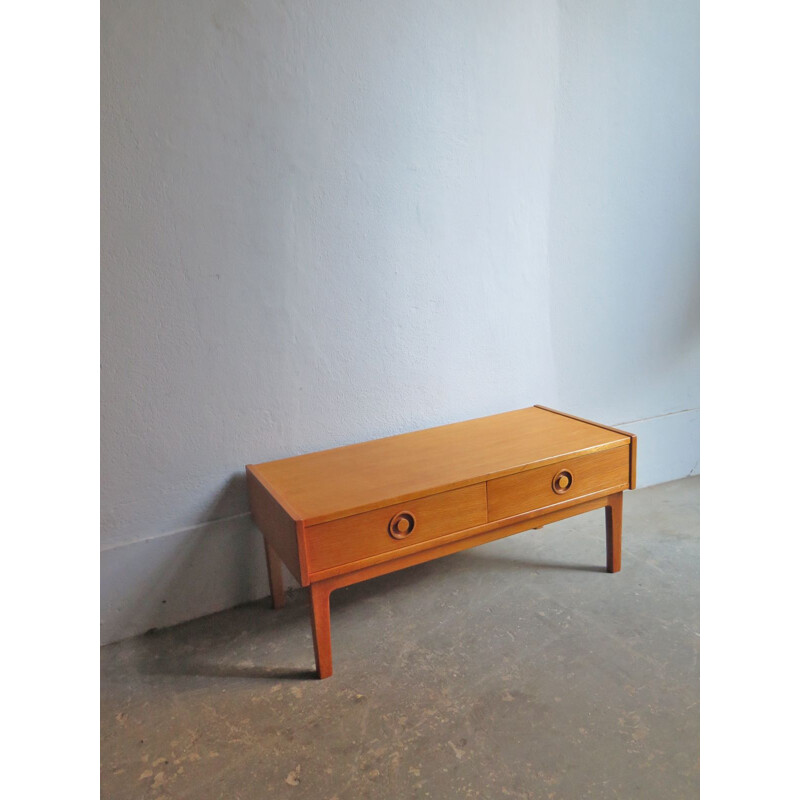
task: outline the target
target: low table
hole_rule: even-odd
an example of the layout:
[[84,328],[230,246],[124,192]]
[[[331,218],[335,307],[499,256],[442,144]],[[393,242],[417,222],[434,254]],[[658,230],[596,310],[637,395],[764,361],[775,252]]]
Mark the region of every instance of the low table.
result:
[[284,602],[281,561],[302,585],[310,587],[312,628],[318,676],[324,679],[332,674],[329,596],[332,590],[605,506],[607,572],[619,572],[621,562],[622,490],[635,488],[636,437],[629,433],[539,406],[246,467],[251,512],[264,537],[273,608],[281,608]]

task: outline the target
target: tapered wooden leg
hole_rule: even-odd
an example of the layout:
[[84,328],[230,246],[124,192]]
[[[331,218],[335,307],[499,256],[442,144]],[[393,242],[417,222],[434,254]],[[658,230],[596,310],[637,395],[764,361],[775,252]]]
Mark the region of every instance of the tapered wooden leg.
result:
[[607,572],[612,573],[620,572],[621,566],[621,546],[622,524],[622,492],[608,496],[608,504],[605,508],[606,530]]
[[318,678],[323,679],[332,676],[332,657],[330,619],[330,604],[329,600],[331,591],[328,587],[320,583],[312,583],[310,587],[311,605],[311,618],[314,647]]
[[281,566],[281,561],[275,550],[265,541],[267,564],[272,605],[274,609],[281,609],[284,605],[285,598]]

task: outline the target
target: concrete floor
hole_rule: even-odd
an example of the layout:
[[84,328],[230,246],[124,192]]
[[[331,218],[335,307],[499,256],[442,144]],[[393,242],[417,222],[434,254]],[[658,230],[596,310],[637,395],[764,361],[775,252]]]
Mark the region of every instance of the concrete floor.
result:
[[698,665],[699,596],[698,478],[687,479],[625,494],[622,573],[604,574],[604,524],[601,510],[338,591],[332,595],[334,677],[321,682],[311,678],[313,655],[305,591],[294,592],[279,613],[259,602],[102,648],[101,662],[101,782],[103,798],[281,799],[418,798],[631,798],[692,798],[698,795],[699,708]]

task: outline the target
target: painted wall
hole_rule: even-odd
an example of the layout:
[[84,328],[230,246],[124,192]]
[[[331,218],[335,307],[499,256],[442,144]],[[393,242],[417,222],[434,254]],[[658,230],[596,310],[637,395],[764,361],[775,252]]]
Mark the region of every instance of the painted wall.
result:
[[699,42],[697,0],[639,1],[343,0],[104,0],[102,7],[102,637],[108,641],[224,608],[267,593],[262,554],[248,515],[242,465],[541,403],[639,432],[641,486],[698,472]]

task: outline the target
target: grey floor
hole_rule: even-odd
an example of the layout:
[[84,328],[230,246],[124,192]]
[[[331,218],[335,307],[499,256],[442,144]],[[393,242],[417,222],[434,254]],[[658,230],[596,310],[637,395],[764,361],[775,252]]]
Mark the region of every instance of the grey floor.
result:
[[604,524],[601,510],[335,592],[332,596],[334,676],[322,682],[312,678],[313,656],[305,591],[293,593],[278,613],[261,601],[101,649],[101,782],[103,798],[193,798],[315,798],[543,798],[547,800],[582,798],[695,798],[698,794],[699,479],[691,478],[625,494],[622,573],[604,574]]

